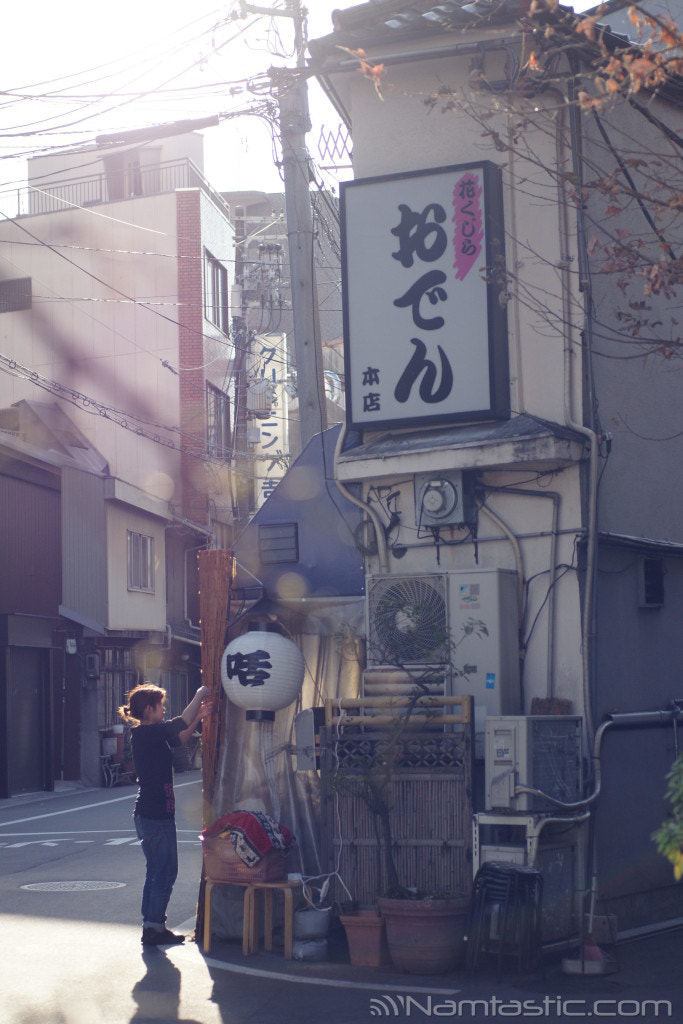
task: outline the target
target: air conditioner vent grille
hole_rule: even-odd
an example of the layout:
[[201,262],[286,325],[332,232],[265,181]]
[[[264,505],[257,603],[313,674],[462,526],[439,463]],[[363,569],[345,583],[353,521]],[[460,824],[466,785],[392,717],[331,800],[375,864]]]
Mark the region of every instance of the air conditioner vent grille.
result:
[[398,666],[441,663],[448,660],[448,614],[446,581],[444,576],[376,577],[368,580],[368,664]]

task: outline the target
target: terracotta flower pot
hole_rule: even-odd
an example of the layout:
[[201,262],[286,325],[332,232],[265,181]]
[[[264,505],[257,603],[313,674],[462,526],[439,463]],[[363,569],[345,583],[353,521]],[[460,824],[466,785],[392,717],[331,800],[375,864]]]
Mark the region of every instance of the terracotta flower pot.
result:
[[456,896],[442,899],[404,899],[382,898],[378,900],[380,911],[386,922],[387,938],[392,963],[400,970],[416,974],[442,974],[453,970],[465,960],[465,934],[470,903],[469,897]]
[[379,967],[390,963],[390,957],[386,937],[384,920],[375,909],[371,910],[360,910],[350,914],[340,916],[340,920],[345,930],[349,947],[350,958],[352,966],[369,967]]

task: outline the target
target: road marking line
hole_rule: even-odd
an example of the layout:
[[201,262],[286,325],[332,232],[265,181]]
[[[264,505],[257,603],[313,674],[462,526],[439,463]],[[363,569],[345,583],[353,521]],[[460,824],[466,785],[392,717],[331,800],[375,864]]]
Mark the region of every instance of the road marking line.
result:
[[284,981],[302,984],[370,991],[416,993],[447,996],[451,997],[457,994],[462,990],[456,988],[444,989],[389,984],[384,982],[366,983],[355,980],[324,978],[317,978],[301,975],[294,976],[279,972],[271,971],[218,961],[205,956],[205,962],[208,967],[235,973],[259,977],[275,981]]
[[[127,829],[113,829],[101,830],[97,829],[79,830],[68,830],[50,831],[44,830],[28,832],[13,832],[1,833],[4,838],[12,838],[22,837],[84,835],[112,835],[115,833],[127,833],[134,836],[134,829],[131,828]],[[181,829],[177,830],[178,834],[184,833],[188,833],[195,836],[199,842],[199,836],[196,828],[194,829]]]

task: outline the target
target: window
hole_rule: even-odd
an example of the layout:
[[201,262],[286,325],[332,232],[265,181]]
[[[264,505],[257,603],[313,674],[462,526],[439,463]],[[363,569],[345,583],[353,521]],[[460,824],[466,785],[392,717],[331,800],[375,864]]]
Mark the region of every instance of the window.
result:
[[0,313],[13,312],[32,308],[32,299],[31,278],[30,278],[13,279],[0,281]]
[[298,562],[299,558],[298,539],[298,523],[284,524],[259,525],[258,539],[260,560],[264,563]]
[[139,680],[136,673],[134,654],[134,649],[121,646],[100,648],[100,662],[104,688],[104,717],[100,724],[107,729],[116,724],[121,724],[117,709],[128,700],[126,696]]
[[138,196],[143,195],[142,173],[141,164],[139,158],[135,157],[127,160],[125,169],[127,193],[128,196]]
[[[114,201],[142,195],[146,192],[158,191],[158,180],[153,183],[157,187],[150,188],[150,181],[146,181],[147,187],[146,191],[143,182],[143,167],[140,150],[129,150],[123,153],[113,153],[103,157],[104,161],[108,192],[108,199]],[[149,160],[155,158],[147,150],[145,164],[149,165]],[[158,155],[156,165],[158,169]]]
[[128,589],[138,591],[154,593],[154,537],[128,531],[127,536]]
[[207,398],[207,454],[223,460],[229,460],[231,456],[230,399],[225,393],[211,384],[206,384]]
[[639,608],[658,608],[664,606],[664,564],[662,558],[654,557],[643,557],[639,566]]
[[229,332],[228,313],[228,292],[227,269],[207,251],[205,251],[205,300],[204,311],[206,318],[226,334]]

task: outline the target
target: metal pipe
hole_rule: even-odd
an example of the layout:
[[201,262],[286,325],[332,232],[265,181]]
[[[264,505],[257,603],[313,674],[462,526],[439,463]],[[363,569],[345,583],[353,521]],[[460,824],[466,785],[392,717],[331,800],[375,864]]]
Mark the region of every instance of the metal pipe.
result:
[[373,508],[351,493],[339,479],[337,473],[337,463],[347,431],[346,424],[342,422],[336,444],[333,459],[333,473],[335,482],[342,495],[357,507],[367,514],[373,524],[376,535],[380,573],[389,573],[388,549],[384,529],[378,514]]
[[484,502],[481,507],[491,519],[504,533],[510,541],[514,553],[518,576],[518,624],[520,626],[522,619],[524,581],[524,565],[522,551],[517,538],[509,526]]
[[[495,488],[497,493],[508,493],[553,500],[553,510],[551,535],[551,545],[549,569],[548,624],[547,655],[547,696],[552,699],[554,692],[554,644],[555,622],[555,600],[556,558],[558,531],[559,511],[561,497],[559,492],[546,490],[542,491],[534,491],[521,488]],[[516,539],[521,539],[519,534]]]
[[[536,539],[541,539],[552,536],[550,531],[539,531],[535,532],[523,533],[516,534],[517,540]],[[401,543],[395,546],[401,549],[410,550],[429,547],[433,542],[425,540],[424,541]],[[507,538],[496,535],[496,536],[477,536],[477,545],[488,543],[499,543],[504,542]],[[557,536],[570,535],[574,537],[581,536],[584,531],[580,528],[557,530]],[[441,542],[449,544],[450,546],[450,542]]]
[[[588,493],[588,519],[585,587],[582,623],[582,670],[584,717],[589,745],[595,736],[592,708],[591,665],[593,635],[594,582],[596,578],[597,540],[598,442],[596,432],[574,418],[572,408],[572,390],[573,384],[572,361],[573,332],[572,305],[570,298],[571,284],[569,269],[570,257],[568,243],[569,236],[567,203],[564,187],[566,176],[563,170],[565,162],[565,150],[563,141],[564,109],[561,105],[557,115],[556,130],[556,158],[558,170],[557,192],[558,200],[558,221],[560,244],[560,266],[562,281],[562,311],[564,358],[564,415],[566,425],[585,437],[590,447]],[[574,138],[573,148],[578,144]]]
[[644,725],[675,721],[681,713],[680,709],[676,707],[671,709],[645,712],[621,713],[610,714],[607,716],[614,725]]

